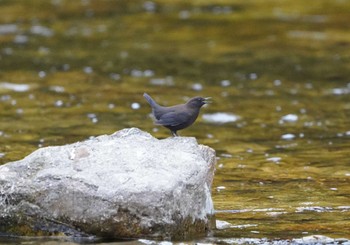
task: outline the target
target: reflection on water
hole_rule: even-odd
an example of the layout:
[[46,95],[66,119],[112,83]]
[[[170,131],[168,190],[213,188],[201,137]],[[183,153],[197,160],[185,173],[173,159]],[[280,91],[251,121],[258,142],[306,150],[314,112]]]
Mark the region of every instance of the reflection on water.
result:
[[[18,160],[39,147],[64,144],[86,139],[91,135],[108,134],[126,127],[138,127],[160,138],[168,137],[168,131],[152,124],[148,117],[149,108],[142,97],[143,92],[148,92],[164,105],[178,104],[193,96],[213,97],[213,103],[203,109],[196,123],[180,133],[184,136],[195,136],[199,142],[210,146],[217,151],[218,163],[213,189],[213,195],[219,226],[212,237],[201,242],[242,243],[246,242],[259,243],[278,240],[300,242],[302,237],[310,239],[349,239],[350,147],[350,87],[348,17],[350,2],[321,0],[314,3],[299,1],[222,1],[210,0],[195,2],[171,1],[93,1],[37,0],[33,1],[2,1],[0,5],[0,163]],[[147,244],[146,240],[135,243]]]
[[207,114],[202,115],[203,120],[210,123],[215,123],[219,124],[226,123],[234,122],[238,120],[239,120],[239,116],[230,113],[218,112],[217,113]]

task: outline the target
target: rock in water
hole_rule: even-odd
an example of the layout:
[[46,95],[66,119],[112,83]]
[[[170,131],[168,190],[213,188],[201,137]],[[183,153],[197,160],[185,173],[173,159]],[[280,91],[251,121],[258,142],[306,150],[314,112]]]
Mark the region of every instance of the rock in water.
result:
[[214,150],[206,146],[198,145],[195,138],[183,137],[170,138],[159,140],[136,128],[132,128],[119,131],[109,136],[105,135],[68,145],[41,148],[21,160],[0,166],[0,234],[23,235],[56,235],[131,238],[148,237],[166,239],[183,239],[206,234],[215,225],[213,204],[211,197],[211,187],[216,159]]

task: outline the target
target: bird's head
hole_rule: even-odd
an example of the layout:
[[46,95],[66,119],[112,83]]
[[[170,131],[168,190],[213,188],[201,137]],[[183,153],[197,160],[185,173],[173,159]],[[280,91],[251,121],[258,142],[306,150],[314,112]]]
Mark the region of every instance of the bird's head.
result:
[[201,97],[193,97],[195,98],[191,98],[187,103],[186,102],[187,106],[195,108],[199,108],[203,106],[205,104],[211,103],[210,99],[212,98],[208,97],[205,98]]

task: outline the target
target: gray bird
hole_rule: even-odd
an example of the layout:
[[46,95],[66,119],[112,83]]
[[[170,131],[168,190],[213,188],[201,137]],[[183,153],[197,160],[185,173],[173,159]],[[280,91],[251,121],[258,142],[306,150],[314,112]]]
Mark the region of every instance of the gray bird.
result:
[[177,136],[177,131],[188,127],[194,123],[197,118],[199,114],[200,109],[204,104],[208,104],[210,98],[196,97],[192,98],[183,104],[167,107],[162,106],[157,103],[145,92],[143,95],[150,105],[152,109],[152,112],[155,118],[155,124],[164,126],[169,129],[174,137]]

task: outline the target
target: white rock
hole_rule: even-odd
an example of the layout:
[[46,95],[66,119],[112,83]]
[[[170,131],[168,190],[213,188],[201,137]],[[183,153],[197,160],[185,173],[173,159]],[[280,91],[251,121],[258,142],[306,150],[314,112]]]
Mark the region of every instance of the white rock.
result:
[[[148,237],[184,239],[193,235],[204,234],[215,226],[213,205],[210,193],[216,159],[214,150],[206,146],[198,144],[195,138],[178,137],[159,140],[136,128],[122,130],[110,135],[104,135],[81,142],[68,145],[40,148],[22,160],[0,166],[0,232],[8,233],[12,226],[25,227],[32,232],[38,231],[51,234],[57,232],[75,236],[105,236],[118,238],[137,238]],[[37,230],[30,230],[33,226]]]

